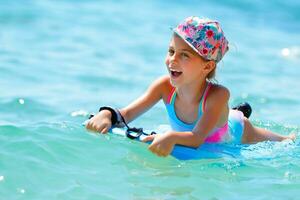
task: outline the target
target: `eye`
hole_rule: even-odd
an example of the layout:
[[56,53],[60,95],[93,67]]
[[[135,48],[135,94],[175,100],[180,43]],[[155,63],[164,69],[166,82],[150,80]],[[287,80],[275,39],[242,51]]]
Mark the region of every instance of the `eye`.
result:
[[181,55],[182,57],[187,59],[188,57],[189,59],[189,55],[186,53],[182,53]]
[[170,53],[168,54],[172,56],[174,54],[174,50],[173,49],[169,49],[168,53]]

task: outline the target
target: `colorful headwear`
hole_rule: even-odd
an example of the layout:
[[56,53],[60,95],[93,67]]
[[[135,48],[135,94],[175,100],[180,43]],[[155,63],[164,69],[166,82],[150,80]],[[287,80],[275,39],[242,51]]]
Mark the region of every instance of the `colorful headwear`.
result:
[[207,19],[203,19],[196,17],[192,16],[187,18],[175,28],[172,30],[179,36],[189,45],[202,57],[207,60],[213,60],[219,62],[228,50],[228,42],[224,35],[224,34],[218,22],[211,20]]

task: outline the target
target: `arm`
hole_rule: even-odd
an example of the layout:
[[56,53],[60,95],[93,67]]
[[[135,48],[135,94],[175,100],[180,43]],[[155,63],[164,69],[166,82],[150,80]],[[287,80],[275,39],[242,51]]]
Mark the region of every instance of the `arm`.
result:
[[142,114],[148,110],[159,101],[162,97],[163,91],[166,86],[166,81],[170,81],[169,80],[167,76],[163,76],[154,81],[149,87],[144,94],[130,104],[124,108],[123,107],[120,111],[126,122],[128,123],[135,119],[137,117]]
[[[137,117],[138,116],[145,112],[155,104],[162,98],[162,93],[168,79],[166,76],[165,76],[156,80],[152,83],[144,94],[128,106],[120,110],[121,113],[127,123],[131,121]],[[92,131],[104,133],[107,133],[108,131],[111,127],[111,113],[107,110],[103,110],[90,119],[86,126],[87,129]]]
[[226,119],[227,121],[228,108],[227,104],[230,95],[228,90],[223,87],[216,87],[212,93],[208,97],[206,104],[205,110],[202,117],[198,122],[193,130],[189,132],[182,132],[170,131],[164,134],[159,134],[151,136],[146,137],[143,141],[148,141],[153,140],[153,141],[149,148],[152,152],[160,156],[165,156],[169,155],[172,151],[175,144],[198,148],[202,144],[203,144],[205,140],[208,135],[213,129],[215,127],[219,124],[223,124]]

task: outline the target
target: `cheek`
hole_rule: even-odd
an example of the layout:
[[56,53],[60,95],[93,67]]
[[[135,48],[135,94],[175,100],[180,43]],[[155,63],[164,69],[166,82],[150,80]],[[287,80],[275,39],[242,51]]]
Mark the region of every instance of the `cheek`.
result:
[[166,56],[165,61],[166,66],[169,66],[170,62],[169,60],[169,56]]
[[185,69],[185,73],[192,74],[192,76],[198,76],[202,74],[203,72],[203,71],[200,65],[199,65],[189,64],[191,65],[186,65]]

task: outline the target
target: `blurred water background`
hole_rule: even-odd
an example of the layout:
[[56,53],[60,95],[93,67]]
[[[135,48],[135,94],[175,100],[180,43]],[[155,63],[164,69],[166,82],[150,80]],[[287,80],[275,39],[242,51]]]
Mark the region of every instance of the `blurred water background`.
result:
[[[171,33],[169,29],[189,15],[203,16],[219,20],[230,43],[230,50],[218,67],[217,80],[231,90],[231,106],[243,101],[248,101],[253,107],[252,123],[285,134],[295,131],[299,135],[300,92],[299,87],[300,65],[300,2],[295,0],[280,1],[276,0],[267,1],[251,0],[239,1],[227,0],[198,1],[194,0],[180,1],[154,1],[120,0],[113,1],[81,0],[14,0],[8,1],[0,0],[0,199],[215,199],[297,199],[300,186],[300,160],[299,139],[295,142],[272,143],[266,142],[245,147],[244,159],[224,159],[180,161],[170,157],[163,159],[151,154],[144,144],[129,142],[124,138],[89,134],[81,125],[89,112],[96,112],[101,105],[121,107],[126,105],[143,93],[149,84],[159,76],[166,74],[164,61]],[[163,103],[159,103],[150,111],[137,120],[132,124],[150,129],[168,123]]]

